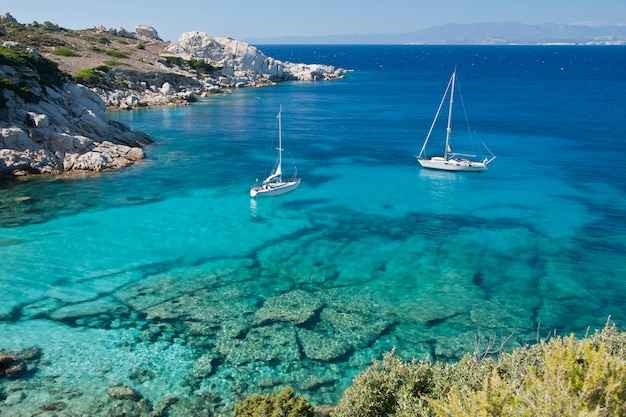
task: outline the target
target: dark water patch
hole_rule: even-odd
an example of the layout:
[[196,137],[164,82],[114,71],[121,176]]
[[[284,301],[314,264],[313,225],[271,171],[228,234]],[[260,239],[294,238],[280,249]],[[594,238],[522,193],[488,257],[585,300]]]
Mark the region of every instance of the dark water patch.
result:
[[13,238],[8,238],[6,239],[0,239],[0,246],[10,246],[23,244],[29,241],[25,239]]
[[472,278],[472,283],[477,286],[480,287],[482,287],[484,282],[484,274],[481,272],[475,272]]

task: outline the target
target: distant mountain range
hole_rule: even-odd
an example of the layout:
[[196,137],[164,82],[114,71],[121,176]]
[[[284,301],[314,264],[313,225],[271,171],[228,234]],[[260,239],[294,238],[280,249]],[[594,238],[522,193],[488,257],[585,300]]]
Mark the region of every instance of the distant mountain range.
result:
[[264,38],[252,38],[243,40],[251,44],[596,44],[603,45],[626,44],[626,25],[557,24],[541,24],[529,25],[516,22],[502,22],[500,23],[449,24],[406,33],[384,34],[353,34],[299,37],[292,36]]

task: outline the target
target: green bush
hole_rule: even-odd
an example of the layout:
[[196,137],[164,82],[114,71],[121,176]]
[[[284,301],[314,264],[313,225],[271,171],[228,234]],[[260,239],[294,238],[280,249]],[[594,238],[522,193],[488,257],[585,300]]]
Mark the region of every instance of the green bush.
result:
[[403,362],[401,358],[395,355],[395,349],[383,356],[383,362],[373,361],[371,366],[355,378],[351,386],[345,390],[333,417],[376,417],[401,415],[406,416],[414,416],[425,415],[426,404],[423,398],[426,394],[431,394],[434,383],[433,367],[425,362]]
[[[15,92],[17,96],[21,97],[25,102],[30,103],[38,103],[41,99],[41,97],[35,93],[32,89],[28,88],[25,84],[22,83],[19,85],[14,84],[12,81],[6,78],[2,78],[0,81],[0,90],[9,90]],[[3,100],[2,107],[6,104],[6,100]]]
[[314,417],[314,412],[313,407],[309,404],[305,398],[300,396],[294,397],[294,391],[290,388],[286,388],[278,394],[263,395],[255,394],[235,406],[233,417]]
[[106,60],[102,62],[104,62],[105,66],[112,67],[121,66],[125,66],[129,67],[130,65],[130,64],[114,60]]
[[82,84],[89,87],[102,87],[105,82],[106,82],[106,78],[101,70],[95,69],[83,69],[76,72],[73,77],[76,83]]
[[7,65],[15,67],[25,66],[34,70],[38,73],[40,80],[40,84],[47,86],[60,86],[68,77],[60,71],[56,63],[40,56],[34,56],[20,49],[0,46],[0,65]]
[[193,69],[200,73],[210,72],[217,69],[210,64],[202,60],[194,58],[186,59],[180,57],[174,56],[165,56],[164,58],[167,64],[177,66],[183,68]]
[[105,65],[100,65],[93,68],[93,69],[97,71],[102,71],[100,72],[108,73],[111,69],[109,66]]
[[77,53],[77,52],[70,48],[62,47],[58,47],[60,48],[55,48],[52,52],[52,54],[60,56],[69,57],[80,57],[81,55]]
[[375,362],[357,377],[345,392],[332,416],[343,417],[476,416],[609,416],[626,417],[626,333],[618,331],[615,326],[607,324],[604,329],[579,341],[574,336],[554,338],[501,354],[495,359],[468,354],[455,364],[416,362],[405,363],[392,352],[385,354],[382,363]]
[[128,53],[114,49],[110,49],[112,50],[107,50],[105,53],[110,56],[116,58],[122,59],[126,59],[130,58],[130,55]]

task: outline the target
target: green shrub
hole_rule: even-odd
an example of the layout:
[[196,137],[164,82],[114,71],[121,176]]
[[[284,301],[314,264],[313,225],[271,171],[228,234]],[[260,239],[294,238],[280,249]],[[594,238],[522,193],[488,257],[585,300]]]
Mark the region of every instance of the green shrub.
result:
[[332,417],[376,417],[400,415],[405,416],[414,416],[425,415],[426,404],[422,397],[431,393],[433,385],[433,367],[425,362],[405,362],[392,351],[384,355],[382,364],[374,359],[371,366],[355,378],[351,386],[346,389]]
[[[0,90],[9,90],[15,92],[16,95],[22,98],[25,102],[30,103],[38,103],[41,99],[41,97],[35,93],[32,89],[28,88],[23,82],[19,85],[14,84],[12,81],[6,78],[2,78],[0,81]],[[3,100],[2,108],[6,104],[6,100]]]
[[83,69],[76,72],[73,77],[76,83],[82,84],[91,87],[100,87],[106,82],[106,78],[101,70],[94,69]]
[[89,51],[97,53],[104,53],[106,52],[102,49],[95,46],[90,46],[88,49]]
[[64,47],[58,47],[60,48],[55,48],[52,52],[52,54],[60,56],[69,57],[80,57],[81,55],[77,53],[77,52],[70,48]]
[[130,67],[130,64],[114,60],[106,60],[102,62],[104,62],[105,66],[111,67],[122,66],[126,66]]
[[100,72],[108,73],[111,69],[109,66],[105,65],[100,65],[93,68],[93,69],[97,71],[102,71]]
[[116,58],[125,59],[130,58],[130,55],[128,53],[114,49],[110,49],[112,50],[107,50],[105,53],[110,56]]
[[180,57],[174,56],[165,56],[164,58],[167,64],[177,66],[183,68],[193,69],[200,73],[210,72],[217,69],[210,64],[202,60],[194,58],[186,59]]
[[255,394],[235,406],[233,417],[314,417],[314,412],[313,408],[304,397],[299,396],[294,397],[294,390],[290,388],[286,388],[278,394],[273,393],[269,395],[265,395]]
[[375,362],[355,379],[353,383],[344,393],[332,416],[339,417],[479,416],[609,416],[626,417],[626,333],[618,331],[615,326],[607,324],[604,329],[579,341],[574,336],[558,337],[498,355],[497,360],[468,354],[455,364],[416,362],[405,363],[392,352],[385,354],[382,363]]
[[22,98],[25,102],[30,103],[36,103],[40,102],[42,97],[37,94],[30,88],[23,84],[22,84],[15,90],[18,96]]
[[34,70],[38,73],[40,84],[44,86],[60,86],[68,77],[60,71],[56,63],[40,56],[34,56],[20,49],[0,46],[0,65],[6,65],[18,68],[23,66],[28,67]]

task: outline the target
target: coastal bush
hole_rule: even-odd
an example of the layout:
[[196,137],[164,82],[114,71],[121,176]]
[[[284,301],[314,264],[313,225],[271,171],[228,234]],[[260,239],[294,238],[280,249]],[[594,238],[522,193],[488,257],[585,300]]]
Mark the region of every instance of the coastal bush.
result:
[[124,66],[130,66],[130,64],[119,61],[113,60],[106,60],[102,62],[104,63],[104,65],[109,67]]
[[294,390],[288,387],[278,394],[255,394],[235,406],[233,417],[314,417],[314,409],[303,396],[294,396]]
[[210,72],[216,70],[216,68],[207,62],[199,59],[194,58],[186,59],[180,57],[174,56],[164,56],[165,63],[171,66],[177,66],[183,68],[196,70],[199,73],[205,73]]
[[100,87],[106,82],[106,78],[102,70],[95,68],[90,69],[83,69],[76,72],[73,77],[75,82],[90,87]]
[[27,67],[37,72],[40,84],[44,86],[59,86],[68,78],[65,74],[59,70],[58,65],[54,62],[38,55],[33,55],[21,49],[15,48],[8,48],[0,45],[0,65],[5,65],[12,66],[17,68],[22,67]]
[[104,52],[108,55],[112,57],[122,59],[126,59],[130,58],[130,55],[128,53],[115,49],[111,49]]
[[55,48],[52,52],[52,54],[59,56],[70,57],[80,57],[81,55],[77,53],[77,52],[70,48],[64,47],[58,47],[60,48]]
[[573,336],[557,337],[498,355],[497,359],[468,354],[455,364],[416,362],[404,362],[392,351],[384,355],[382,363],[375,362],[355,379],[352,385],[344,392],[332,417],[484,416],[561,416],[570,415],[626,417],[626,333],[618,331],[616,327],[607,323],[604,329],[580,340]]
[[[15,92],[17,96],[21,97],[25,102],[30,103],[38,103],[41,99],[41,97],[35,93],[32,89],[28,88],[24,83],[20,83],[20,85],[16,85],[10,80],[6,78],[2,78],[0,81],[0,90],[9,90]],[[4,107],[7,101],[4,98],[0,107]]]
[[102,71],[100,72],[108,73],[111,69],[112,68],[106,65],[100,65],[93,68],[93,69],[97,71]]

